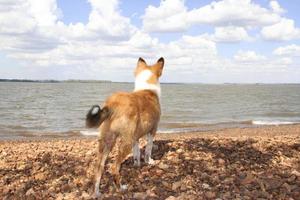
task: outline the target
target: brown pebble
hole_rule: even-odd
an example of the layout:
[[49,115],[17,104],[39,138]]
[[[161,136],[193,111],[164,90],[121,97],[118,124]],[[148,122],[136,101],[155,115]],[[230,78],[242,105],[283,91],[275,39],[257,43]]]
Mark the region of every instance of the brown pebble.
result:
[[27,196],[34,195],[35,191],[34,192],[33,188],[30,188],[26,193],[25,195]]
[[178,181],[172,184],[172,190],[175,191],[176,190],[182,185],[182,181]]
[[133,198],[135,199],[142,200],[146,198],[147,196],[147,194],[141,192],[137,192],[133,194]]
[[212,199],[216,197],[216,196],[215,192],[207,191],[209,192],[205,192],[205,197],[209,199]]

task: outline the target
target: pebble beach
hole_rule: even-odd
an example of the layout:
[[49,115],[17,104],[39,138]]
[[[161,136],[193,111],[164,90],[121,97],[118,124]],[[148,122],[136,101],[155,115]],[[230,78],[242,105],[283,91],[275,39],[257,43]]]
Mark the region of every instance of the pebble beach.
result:
[[[141,142],[142,154],[142,167],[134,167],[131,154],[122,165],[121,173],[123,178],[122,182],[128,185],[128,190],[121,192],[117,191],[113,184],[113,179],[109,172],[111,163],[114,158],[115,152],[109,157],[100,187],[101,199],[165,199],[169,200],[182,199],[293,199],[300,199],[300,125],[283,125],[279,126],[265,126],[254,128],[235,128],[213,131],[186,133],[162,134],[158,133],[155,138],[153,150],[154,165],[146,165],[143,161],[144,141]],[[92,199],[93,187],[93,171],[96,160],[97,137],[77,137],[68,139],[52,138],[0,141],[0,199]]]

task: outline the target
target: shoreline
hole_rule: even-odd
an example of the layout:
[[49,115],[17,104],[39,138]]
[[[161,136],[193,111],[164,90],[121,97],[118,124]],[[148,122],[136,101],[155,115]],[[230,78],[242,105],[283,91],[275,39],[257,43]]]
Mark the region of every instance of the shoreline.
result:
[[[179,135],[181,136],[185,135],[192,136],[194,135],[196,137],[210,135],[214,134],[219,135],[220,132],[228,134],[227,131],[236,132],[240,130],[266,129],[270,130],[271,129],[280,127],[281,128],[291,127],[296,126],[300,126],[300,121],[299,123],[287,124],[272,124],[270,125],[266,124],[262,125],[240,126],[226,127],[226,126],[217,128],[205,129],[211,125],[203,125],[204,129],[196,130],[188,131],[190,130],[172,132],[166,131],[158,131],[155,138],[165,137],[169,136],[174,137]],[[79,133],[82,131],[72,131],[68,132],[64,132],[70,135],[61,135],[58,133],[53,135],[48,131],[47,134],[43,135],[32,134],[28,135],[24,134],[24,136],[19,136],[19,135],[11,137],[6,136],[0,137],[0,143],[4,142],[15,141],[21,142],[34,141],[41,141],[48,140],[46,141],[57,140],[64,140],[89,139],[93,139],[98,137],[98,135],[87,135]],[[98,130],[94,129],[92,132],[98,133]],[[267,135],[274,135],[274,133],[270,133]],[[241,134],[244,135],[244,133]]]
[[[158,133],[155,138],[153,152],[153,157],[156,161],[156,165],[150,166],[144,164],[139,168],[134,168],[131,155],[123,164],[121,172],[124,183],[128,184],[128,191],[124,193],[116,192],[113,186],[111,175],[106,171],[103,176],[102,182],[100,186],[104,199],[116,198],[137,199],[218,199],[231,199],[235,198],[248,199],[264,198],[269,199],[297,199],[300,195],[300,124],[293,125],[272,125],[255,128],[229,128],[212,131],[185,133]],[[89,199],[93,188],[93,167],[96,161],[97,136],[90,137],[60,138],[44,138],[20,140],[0,140],[0,175],[4,178],[0,179],[0,198],[7,199],[23,198],[34,199]],[[114,157],[114,151],[108,160],[109,165]],[[146,141],[141,141],[143,146]]]

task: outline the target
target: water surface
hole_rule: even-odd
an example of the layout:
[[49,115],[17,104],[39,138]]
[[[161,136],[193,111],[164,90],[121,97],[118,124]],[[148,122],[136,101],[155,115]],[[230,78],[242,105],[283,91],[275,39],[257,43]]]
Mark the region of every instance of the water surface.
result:
[[[300,85],[295,84],[261,85],[249,85],[229,84],[217,85],[195,84],[162,84],[162,95],[161,99],[162,113],[161,122],[159,128],[159,132],[199,131],[240,126],[244,127],[268,124],[288,124],[300,122]],[[10,138],[27,137],[84,135],[94,134],[95,130],[87,130],[84,126],[85,124],[84,119],[87,111],[93,104],[102,104],[106,97],[117,91],[133,91],[133,83],[30,83],[0,82],[0,138]]]

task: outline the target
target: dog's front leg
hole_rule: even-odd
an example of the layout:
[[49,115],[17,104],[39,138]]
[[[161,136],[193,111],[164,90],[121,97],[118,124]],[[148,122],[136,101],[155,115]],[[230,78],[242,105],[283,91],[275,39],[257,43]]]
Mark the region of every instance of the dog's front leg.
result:
[[151,158],[153,143],[153,134],[149,133],[147,135],[147,143],[145,151],[145,161],[146,163],[152,165],[150,164],[154,164],[154,160]]
[[134,166],[135,166],[139,167],[140,165],[140,153],[139,142],[137,141],[135,141],[133,147],[133,152]]

